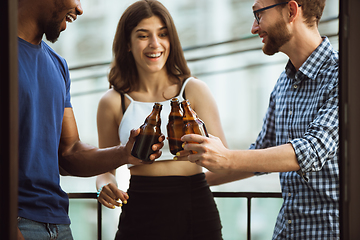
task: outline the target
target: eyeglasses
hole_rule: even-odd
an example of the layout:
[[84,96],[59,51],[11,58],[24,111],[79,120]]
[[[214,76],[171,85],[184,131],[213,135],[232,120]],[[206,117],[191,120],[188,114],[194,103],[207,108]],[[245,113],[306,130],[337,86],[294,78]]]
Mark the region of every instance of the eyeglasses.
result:
[[[257,10],[253,11],[255,18],[258,24],[259,24],[260,20],[260,15],[259,17],[258,13],[263,11],[266,10],[276,7],[276,6],[289,3],[289,1],[287,2],[283,2],[268,6]],[[300,4],[299,6],[301,6]]]

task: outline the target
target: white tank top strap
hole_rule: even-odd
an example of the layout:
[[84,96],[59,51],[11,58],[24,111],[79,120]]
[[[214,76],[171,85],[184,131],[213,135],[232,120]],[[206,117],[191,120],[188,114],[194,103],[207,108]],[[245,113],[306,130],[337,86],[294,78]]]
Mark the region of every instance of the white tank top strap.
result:
[[185,100],[183,96],[184,96],[183,93],[184,95],[185,88],[189,80],[194,78],[195,77],[190,77],[186,79],[183,84],[178,96],[179,101],[181,101]]
[[131,102],[135,101],[126,93],[123,95],[126,96]]

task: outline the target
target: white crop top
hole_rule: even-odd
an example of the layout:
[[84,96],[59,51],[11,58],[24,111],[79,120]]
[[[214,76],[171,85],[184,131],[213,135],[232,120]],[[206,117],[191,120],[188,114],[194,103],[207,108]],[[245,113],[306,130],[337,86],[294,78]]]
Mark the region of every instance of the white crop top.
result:
[[[119,128],[119,136],[121,144],[124,145],[126,144],[129,138],[131,129],[135,129],[140,127],[144,122],[147,116],[152,112],[153,108],[154,102],[141,102],[133,100],[128,94],[123,94],[131,101],[125,112],[121,121]],[[161,117],[161,131],[164,136],[167,137],[167,129],[168,117],[171,110],[170,99],[159,103],[163,105],[160,115]],[[169,140],[165,139],[163,148],[161,149],[162,153],[161,157],[157,158],[155,161],[173,160],[174,155],[170,153],[168,141]],[[178,96],[176,96],[180,102],[184,100],[183,95],[184,90],[187,83],[191,77],[184,81],[183,85]],[[132,167],[132,164],[128,164],[128,168]]]

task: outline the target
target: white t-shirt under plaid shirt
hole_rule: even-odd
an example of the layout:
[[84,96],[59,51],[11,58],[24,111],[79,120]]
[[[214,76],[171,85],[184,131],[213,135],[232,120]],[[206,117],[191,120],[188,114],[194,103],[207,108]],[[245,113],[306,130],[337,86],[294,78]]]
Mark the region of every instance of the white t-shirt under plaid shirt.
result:
[[251,149],[265,148],[282,144],[291,143],[295,151],[297,159],[301,169],[297,172],[285,172],[279,173],[284,202],[279,213],[273,235],[273,239],[328,239],[339,239],[339,170],[338,161],[339,157],[338,84],[338,75],[339,69],[338,54],[332,47],[327,37],[322,42],[297,71],[289,60],[284,72],[280,76],[271,94],[270,101],[261,131],[255,143],[251,145]]

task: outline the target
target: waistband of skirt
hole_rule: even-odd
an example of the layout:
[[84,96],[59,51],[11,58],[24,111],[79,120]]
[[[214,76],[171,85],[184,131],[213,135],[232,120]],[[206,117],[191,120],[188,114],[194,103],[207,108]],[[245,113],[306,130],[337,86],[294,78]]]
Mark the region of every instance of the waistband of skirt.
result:
[[130,180],[130,186],[133,187],[143,187],[164,186],[174,186],[188,184],[207,184],[204,173],[200,173],[195,175],[187,176],[147,176],[131,175]]

